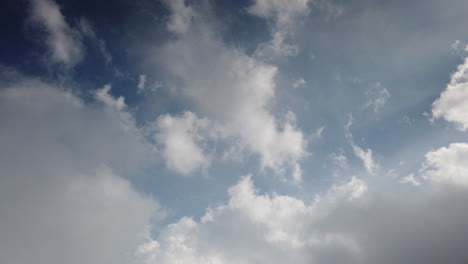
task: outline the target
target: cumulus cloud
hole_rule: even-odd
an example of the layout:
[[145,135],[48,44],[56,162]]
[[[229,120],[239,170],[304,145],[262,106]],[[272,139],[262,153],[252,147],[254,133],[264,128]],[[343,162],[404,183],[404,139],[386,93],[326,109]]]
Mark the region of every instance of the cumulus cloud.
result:
[[50,264],[59,263],[130,263],[133,249],[143,238],[139,235],[147,230],[152,220],[161,216],[158,203],[153,199],[136,191],[128,179],[121,176],[127,174],[143,164],[151,155],[151,148],[136,128],[123,121],[115,111],[106,111],[97,106],[84,104],[80,99],[71,93],[42,82],[23,78],[3,85],[0,91],[0,162],[0,213],[2,217],[0,224],[0,262],[13,264],[28,263]]
[[468,58],[465,58],[464,62],[457,67],[457,71],[452,74],[450,82],[437,100],[432,104],[432,113],[434,118],[443,118],[447,121],[457,124],[457,129],[464,131],[468,131],[468,115],[466,114],[468,111]]
[[194,17],[196,13],[191,6],[187,5],[186,0],[164,0],[170,9],[171,15],[167,24],[168,30],[174,33],[183,34],[187,32],[190,28],[191,22]]
[[451,143],[448,147],[444,147],[426,154],[426,161],[421,171],[423,178],[435,184],[449,184],[468,187],[468,165],[466,161],[468,160],[468,144],[464,143]]
[[156,137],[157,141],[162,145],[163,154],[168,168],[173,170],[183,175],[187,175],[198,169],[202,169],[208,167],[211,162],[211,158],[205,152],[203,146],[206,141],[210,139],[210,134],[206,131],[211,124],[207,119],[201,119],[191,112],[186,112],[179,116],[164,115],[159,117],[155,125],[155,128],[157,132]]
[[230,188],[228,192],[230,198],[227,204],[208,209],[200,220],[185,217],[165,228],[155,240],[150,240],[139,248],[139,256],[148,263],[214,263],[218,264],[241,263],[364,263],[437,263],[446,261],[457,263],[468,258],[464,248],[467,242],[466,220],[468,220],[467,205],[462,201],[467,198],[467,192],[454,190],[434,191],[417,199],[409,194],[393,194],[380,190],[373,190],[360,179],[352,178],[345,184],[332,186],[330,190],[319,196],[311,203],[290,196],[261,194],[255,189],[251,176],[245,176],[235,185]]
[[111,84],[105,84],[103,88],[96,91],[96,98],[103,103],[108,107],[114,108],[117,110],[121,110],[126,106],[124,97],[120,96],[116,99],[110,94],[109,93],[112,87]]
[[74,66],[82,60],[84,53],[84,47],[82,42],[82,38],[79,32],[68,25],[60,10],[60,7],[52,0],[31,0],[31,12],[30,17],[34,24],[32,25],[41,25],[45,34],[45,45],[48,50],[48,61],[62,65],[67,68],[70,68]]
[[231,149],[241,149],[259,156],[261,168],[269,168],[279,172],[286,167],[295,166],[306,153],[305,149],[306,141],[301,131],[297,128],[292,113],[284,121],[277,119],[269,109],[275,96],[275,78],[278,72],[277,67],[260,61],[226,45],[220,40],[214,36],[213,29],[200,19],[192,23],[198,23],[197,32],[187,33],[165,46],[162,53],[164,58],[158,61],[165,61],[161,66],[172,75],[179,85],[179,91],[194,102],[197,113],[201,116],[208,119],[223,131],[222,137],[225,142],[234,142],[237,146]]
[[209,209],[199,222],[186,217],[175,223],[168,226],[161,234],[157,241],[151,240],[147,242],[157,247],[150,247],[143,243],[139,252],[141,257],[148,263],[248,263],[282,263],[290,261],[297,263],[307,263],[307,249],[322,245],[348,243],[341,240],[340,234],[331,234],[322,240],[323,235],[313,230],[308,230],[307,222],[315,218],[319,219],[325,208],[330,209],[340,201],[351,201],[362,195],[365,190],[365,185],[362,181],[354,179],[349,183],[342,186],[335,186],[325,195],[309,206],[301,200],[288,196],[259,194],[254,186],[250,175],[244,177],[228,191],[230,198],[228,204],[213,209]]

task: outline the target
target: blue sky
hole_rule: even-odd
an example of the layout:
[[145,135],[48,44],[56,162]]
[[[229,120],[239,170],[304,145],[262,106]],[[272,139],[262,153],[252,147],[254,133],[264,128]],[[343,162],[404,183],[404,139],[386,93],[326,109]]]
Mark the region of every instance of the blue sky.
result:
[[204,0],[119,0],[107,2],[68,0],[9,0],[1,2],[0,88],[0,263],[216,263],[463,263],[468,257],[465,251],[467,241],[468,157],[468,1],[276,0],[214,1]]

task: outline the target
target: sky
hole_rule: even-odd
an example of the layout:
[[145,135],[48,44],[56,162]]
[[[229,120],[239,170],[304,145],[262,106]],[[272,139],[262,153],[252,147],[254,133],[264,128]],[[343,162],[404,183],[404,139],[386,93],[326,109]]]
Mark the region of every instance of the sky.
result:
[[464,0],[416,0],[408,1],[360,0],[124,0],[104,1],[76,0],[3,0],[0,7],[0,263],[77,264],[225,264],[290,263],[305,264],[468,263],[468,2]]

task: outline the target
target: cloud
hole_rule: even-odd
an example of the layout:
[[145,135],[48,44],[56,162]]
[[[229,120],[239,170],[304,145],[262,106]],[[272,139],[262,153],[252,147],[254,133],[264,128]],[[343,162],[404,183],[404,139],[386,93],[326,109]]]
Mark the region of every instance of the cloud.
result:
[[419,186],[421,185],[420,181],[417,180],[414,176],[414,174],[410,174],[404,177],[400,180],[400,183],[405,184],[410,184],[414,186]]
[[337,17],[343,13],[343,9],[330,1],[312,0],[293,0],[289,1],[279,0],[255,0],[247,10],[252,15],[263,18],[270,22],[271,40],[259,45],[255,52],[255,56],[268,61],[278,57],[296,56],[299,52],[299,48],[293,43],[294,35],[303,18],[309,14],[311,7],[325,11],[331,17]]
[[30,79],[23,78],[3,86],[0,92],[0,143],[2,147],[0,151],[0,213],[2,217],[0,224],[0,262],[16,264],[23,263],[53,264],[57,263],[129,263],[133,248],[142,241],[141,234],[147,230],[152,221],[162,216],[159,204],[153,199],[136,191],[128,179],[121,176],[131,172],[151,158],[152,149],[136,127],[130,126],[128,120],[124,122],[116,111],[108,111],[96,105],[83,103],[78,97],[53,85]]
[[[278,72],[277,67],[260,61],[224,44],[221,40],[215,37],[214,30],[200,18],[192,23],[197,23],[196,31],[190,32],[167,44],[160,52],[163,58],[158,58],[158,62],[164,62],[159,65],[173,77],[172,83],[177,83],[178,91],[193,102],[197,115],[209,119],[211,124],[224,132],[219,139],[231,146],[235,144],[231,149],[236,149],[255,154],[259,157],[261,169],[268,168],[278,172],[296,165],[305,154],[306,141],[302,133],[296,126],[292,112],[284,121],[280,120],[269,110],[275,97],[275,78]],[[229,151],[220,156],[229,158]]]
[[152,248],[143,243],[140,252],[140,256],[146,259],[146,263],[215,263],[223,264],[230,263],[284,263],[291,260],[297,263],[306,263],[307,259],[306,249],[308,244],[340,243],[339,235],[327,239],[330,241],[320,241],[320,234],[314,234],[308,238],[307,222],[318,216],[314,213],[322,213],[322,204],[331,207],[342,199],[350,201],[359,197],[365,189],[364,183],[356,179],[343,186],[336,186],[317,202],[308,207],[303,201],[288,196],[272,195],[260,195],[253,185],[250,175],[244,177],[228,191],[230,199],[228,204],[213,209],[209,209],[199,222],[192,219],[185,217],[163,230],[157,241],[151,240],[147,243],[159,245]]
[[91,40],[96,44],[104,59],[106,64],[109,65],[112,61],[112,56],[108,50],[107,47],[106,43],[103,39],[98,37],[93,27],[89,21],[83,18],[81,18],[79,24],[79,28],[82,35],[90,39]]
[[69,26],[61,12],[59,6],[52,0],[31,0],[31,10],[30,19],[35,23],[31,25],[41,25],[45,32],[45,45],[48,50],[48,59],[47,63],[51,62],[62,65],[67,68],[71,68],[81,61],[84,55],[84,47],[82,42],[82,38],[79,32]]
[[249,7],[248,12],[252,14],[260,17],[274,20],[277,24],[282,25],[289,24],[296,16],[307,14],[309,10],[308,6],[309,0],[294,0],[290,1],[276,0],[255,0],[253,5]]
[[364,107],[367,108],[372,108],[375,113],[379,111],[386,103],[389,98],[390,98],[390,94],[389,91],[378,82],[376,84],[366,91],[366,96],[368,99]]
[[298,88],[304,86],[307,82],[302,78],[300,78],[296,80],[292,83],[292,87],[294,88]]
[[194,17],[196,13],[191,6],[187,5],[186,0],[165,0],[165,4],[166,3],[170,9],[171,15],[167,24],[168,30],[174,33],[183,34],[187,32],[191,26],[191,22]]
[[199,119],[196,115],[191,112],[186,112],[179,116],[163,115],[159,117],[155,125],[157,141],[163,146],[163,154],[168,168],[173,170],[183,175],[188,175],[198,169],[203,169],[208,167],[211,162],[211,158],[204,152],[203,148],[204,142],[209,139],[210,134],[207,134],[207,130],[210,125],[209,121],[205,119]]
[[352,124],[353,120],[353,119],[352,115],[349,115],[349,119],[347,124],[345,126],[345,135],[349,142],[352,148],[355,155],[362,161],[365,168],[370,174],[375,174],[375,172],[378,166],[377,165],[374,161],[372,153],[372,151],[370,148],[366,149],[364,149],[355,144],[353,138],[351,131],[350,133],[350,128]]
[[273,22],[271,29],[271,40],[260,45],[256,50],[255,55],[260,58],[267,60],[271,60],[271,58],[287,56],[294,56],[298,54],[299,50],[295,44],[288,43],[296,26],[298,19],[304,16],[310,11],[308,6],[309,0],[296,0],[292,1],[272,0],[257,0],[248,8],[248,12],[253,15],[266,19]]
[[373,160],[372,154],[372,150],[371,149],[367,149],[365,150],[353,143],[351,143],[351,146],[353,150],[355,155],[362,160],[363,163],[365,168],[370,174],[374,174],[376,166]]
[[457,128],[462,131],[468,131],[468,115],[466,114],[468,111],[468,58],[465,58],[464,62],[457,67],[457,71],[452,74],[450,82],[446,87],[446,89],[441,93],[439,98],[432,104],[432,113],[434,118],[443,118],[447,121],[452,122],[457,124]]
[[107,84],[101,89],[97,90],[95,94],[97,99],[102,102],[108,107],[114,108],[119,111],[126,107],[125,101],[124,97],[120,96],[116,99],[111,95],[109,93],[111,89],[111,84]]
[[466,161],[468,160],[468,144],[464,143],[451,143],[448,147],[444,147],[426,154],[426,160],[421,172],[423,178],[435,184],[448,184],[468,187],[468,165]]
[[251,176],[245,176],[235,185],[228,189],[229,203],[213,208],[207,209],[206,214],[199,220],[187,217],[167,226],[155,240],[150,240],[139,248],[139,256],[148,263],[214,263],[218,264],[245,263],[358,263],[362,264],[373,263],[436,263],[448,261],[455,263],[468,258],[464,247],[468,241],[466,227],[468,205],[463,202],[467,197],[467,192],[458,190],[430,191],[416,199],[413,194],[393,194],[383,190],[373,189],[360,179],[354,178],[341,185],[334,185],[326,192],[310,203],[290,196],[261,194],[254,187]]
[[348,165],[348,160],[346,156],[342,153],[335,153],[333,152],[328,156],[332,163],[338,167],[339,168],[346,168]]
[[146,85],[146,75],[142,74],[140,75],[139,76],[139,80],[137,88],[138,88],[138,92],[140,93],[145,89]]
[[268,42],[263,43],[259,45],[255,53],[257,57],[267,60],[271,59],[271,57],[275,57],[294,56],[298,54],[299,50],[297,46],[291,43],[287,43],[287,39],[289,38],[289,32],[285,30],[279,30],[272,33],[272,39]]

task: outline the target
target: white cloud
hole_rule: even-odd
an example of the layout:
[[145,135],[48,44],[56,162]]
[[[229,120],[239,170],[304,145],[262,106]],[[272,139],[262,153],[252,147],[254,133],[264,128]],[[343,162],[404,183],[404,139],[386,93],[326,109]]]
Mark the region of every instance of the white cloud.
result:
[[82,60],[84,53],[84,49],[80,33],[68,25],[57,4],[52,0],[31,0],[31,20],[35,23],[32,25],[40,24],[43,28],[46,34],[45,40],[45,44],[48,49],[49,60],[55,63],[61,64],[67,68],[70,68],[74,66]]
[[294,44],[288,43],[296,26],[298,19],[308,14],[309,10],[308,4],[310,0],[294,0],[290,1],[274,0],[255,0],[253,4],[249,7],[248,12],[253,15],[264,18],[274,22],[271,31],[271,40],[258,46],[256,52],[256,56],[266,60],[269,60],[278,56],[294,56],[299,52],[298,47]]
[[109,93],[111,89],[111,84],[105,84],[103,88],[96,91],[96,98],[107,106],[113,108],[114,108],[119,111],[126,107],[125,101],[124,97],[120,96],[116,99],[110,94]]
[[199,119],[196,115],[191,112],[186,112],[180,116],[163,115],[158,118],[155,129],[157,130],[156,139],[163,147],[163,155],[166,161],[167,167],[183,175],[187,175],[198,169],[202,169],[208,167],[211,162],[211,158],[203,151],[203,144],[208,140],[210,135],[206,133],[207,129],[210,124],[208,120],[204,119]]
[[142,239],[139,235],[146,231],[154,217],[161,217],[157,201],[136,191],[129,181],[119,175],[128,174],[151,158],[151,148],[136,128],[129,129],[129,122],[122,123],[120,116],[113,111],[106,111],[94,105],[87,105],[74,95],[39,81],[23,79],[5,86],[0,92],[0,158],[0,214],[2,218],[0,225],[0,262],[16,264],[25,263],[51,264],[66,263],[76,264],[87,263],[130,263],[132,252]]
[[[192,23],[198,23],[197,32],[191,32],[179,37],[176,41],[170,43],[160,52],[164,57],[157,60],[165,63],[161,65],[171,74],[179,85],[179,91],[194,102],[196,112],[210,120],[211,124],[223,130],[222,138],[230,150],[240,150],[258,155],[261,167],[272,169],[278,172],[283,171],[285,167],[295,166],[301,158],[306,155],[305,147],[306,141],[301,131],[297,128],[293,119],[287,118],[283,121],[278,120],[269,110],[275,95],[275,78],[279,69],[271,65],[264,63],[237,50],[227,46],[215,37],[209,25],[197,20]],[[228,159],[228,153],[236,153],[227,151],[223,156]]]
[[303,86],[307,83],[306,82],[303,78],[300,78],[296,80],[292,83],[292,87],[294,88],[298,88]]
[[272,22],[271,29],[271,40],[260,45],[256,50],[255,55],[267,61],[276,57],[293,56],[298,55],[299,49],[293,42],[294,34],[300,24],[302,19],[308,15],[311,7],[323,10],[331,17],[337,17],[343,13],[343,9],[328,1],[312,0],[291,0],[287,1],[281,0],[254,0],[252,4],[247,10],[251,14],[265,19]]
[[139,252],[141,258],[148,263],[191,263],[241,264],[258,263],[358,263],[362,264],[379,263],[437,263],[449,259],[456,263],[461,259],[468,257],[464,247],[468,241],[466,227],[468,205],[462,201],[468,197],[466,191],[447,190],[443,192],[434,191],[415,200],[413,194],[390,193],[384,189],[368,191],[369,186],[361,180],[354,178],[342,185],[334,185],[323,195],[319,196],[310,204],[291,196],[260,194],[254,187],[251,176],[246,176],[229,189],[229,203],[208,210],[199,221],[186,217],[166,227],[155,240],[150,239],[147,244],[142,245]]
[[262,44],[256,49],[255,55],[260,58],[267,60],[271,59],[271,57],[282,56],[293,56],[297,55],[299,51],[297,46],[293,44],[287,42],[287,40],[289,33],[287,30],[278,30],[271,34],[273,38],[268,42]]
[[371,108],[374,112],[378,112],[385,104],[390,97],[390,95],[389,91],[378,82],[376,84],[366,91],[366,95],[368,99],[364,107],[367,108]]
[[420,186],[421,184],[414,176],[414,174],[410,174],[404,177],[400,180],[400,183],[405,184],[412,184],[414,186]]
[[142,74],[140,75],[139,76],[139,80],[137,88],[138,88],[138,92],[142,92],[145,88],[146,84],[146,75]]
[[353,150],[355,155],[362,160],[363,163],[365,168],[370,174],[374,174],[375,172],[376,166],[372,156],[372,151],[371,149],[367,149],[365,150],[353,143],[351,143],[351,146]]
[[290,23],[297,16],[306,14],[309,10],[308,6],[309,0],[293,0],[289,1],[277,0],[255,0],[253,5],[249,7],[248,11],[252,14],[264,18],[273,19],[276,23],[280,25],[284,25]]
[[349,119],[346,125],[345,126],[345,135],[349,142],[352,148],[355,155],[362,161],[365,168],[370,174],[375,174],[377,167],[378,167],[373,158],[372,151],[370,148],[366,149],[364,149],[355,144],[353,138],[351,131],[350,133],[350,128],[352,124],[353,120],[353,119],[352,115],[349,115]]
[[336,233],[322,234],[317,230],[309,229],[307,222],[318,220],[321,216],[328,214],[323,209],[331,209],[342,201],[348,202],[359,198],[365,190],[365,186],[363,182],[354,178],[350,183],[342,186],[335,186],[325,195],[308,207],[302,200],[287,196],[273,195],[260,195],[253,185],[251,176],[245,176],[235,185],[228,189],[230,199],[228,204],[214,209],[209,209],[199,222],[186,217],[175,223],[168,226],[161,234],[157,241],[152,240],[141,246],[140,255],[150,263],[217,263],[221,264],[232,263],[284,263],[290,261],[297,263],[306,263],[308,258],[306,250],[328,245],[342,245],[354,247],[353,242],[344,235]]
[[451,143],[448,147],[444,147],[426,154],[426,161],[421,171],[424,179],[425,179],[435,184],[449,184],[468,187],[468,144],[464,143]]
[[432,105],[432,113],[434,118],[443,118],[448,121],[456,123],[461,131],[467,131],[468,129],[468,108],[468,58],[466,58],[463,63],[458,66],[456,72],[452,74],[450,83],[446,85],[446,89],[442,92],[440,96]]
[[195,15],[195,13],[191,6],[187,5],[186,0],[165,0],[165,4],[166,3],[170,9],[171,13],[167,26],[168,30],[174,33],[182,34],[186,33],[189,29],[191,25],[193,19]]
[[297,183],[303,182],[302,181],[302,170],[299,164],[296,163],[293,168],[293,174],[292,172],[293,180]]

